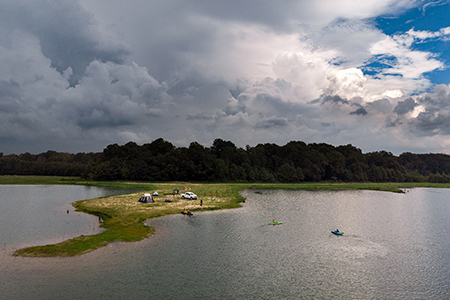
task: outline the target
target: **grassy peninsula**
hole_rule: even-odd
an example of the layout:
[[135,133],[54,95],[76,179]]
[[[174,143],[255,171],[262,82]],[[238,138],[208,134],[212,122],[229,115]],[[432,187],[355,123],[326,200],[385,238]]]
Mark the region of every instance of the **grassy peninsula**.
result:
[[[239,195],[239,191],[252,188],[259,189],[282,189],[315,190],[325,189],[332,190],[356,189],[375,190],[395,192],[403,192],[400,188],[425,187],[448,188],[450,184],[418,183],[309,183],[291,184],[237,183],[192,183],[182,182],[160,183],[128,182],[101,182],[87,181],[73,177],[18,176],[0,176],[0,184],[63,184],[132,188],[140,188],[142,192],[128,194],[125,189],[123,195],[112,196],[80,201],[73,203],[76,210],[99,216],[101,220],[100,226],[105,230],[95,235],[77,237],[57,244],[24,248],[16,251],[14,255],[18,256],[39,257],[74,256],[83,254],[105,246],[112,242],[132,242],[139,241],[153,234],[154,228],[144,225],[145,220],[170,214],[177,214],[184,208],[194,211],[233,208],[239,207],[244,198]],[[152,192],[156,189],[160,194],[155,198],[155,203],[141,203],[137,201],[143,192]],[[199,200],[184,200],[178,195],[172,195],[172,191],[176,188],[181,192],[192,191],[198,195]],[[173,202],[165,202],[165,198],[169,198]],[[203,199],[203,205],[200,207],[200,199]]]

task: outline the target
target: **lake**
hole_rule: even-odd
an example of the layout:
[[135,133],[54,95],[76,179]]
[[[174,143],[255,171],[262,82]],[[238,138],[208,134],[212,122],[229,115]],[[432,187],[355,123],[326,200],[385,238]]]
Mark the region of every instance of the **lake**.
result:
[[0,247],[7,248],[22,246],[32,246],[60,242],[81,235],[94,234],[100,232],[98,217],[75,211],[71,203],[80,200],[91,199],[105,196],[135,192],[137,189],[126,189],[80,186],[64,185],[0,185]]
[[[6,299],[259,299],[448,299],[450,295],[450,189],[410,189],[404,194],[370,191],[317,191],[247,190],[242,193],[246,200],[242,208],[237,209],[198,213],[193,216],[174,215],[146,221],[157,230],[152,237],[137,243],[115,243],[80,257],[62,258],[33,258],[11,257],[12,250],[6,247],[0,253],[0,291]],[[345,233],[342,237],[331,234],[329,228],[338,228]],[[267,224],[274,219],[284,224],[273,226]],[[11,229],[1,227],[0,235]],[[67,217],[65,210],[60,213]]]

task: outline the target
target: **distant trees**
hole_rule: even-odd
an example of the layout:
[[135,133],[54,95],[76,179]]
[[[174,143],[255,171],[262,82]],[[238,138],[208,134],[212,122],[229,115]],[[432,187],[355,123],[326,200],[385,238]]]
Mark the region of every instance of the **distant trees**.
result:
[[60,153],[53,151],[47,151],[47,152],[35,155],[28,153],[18,155],[14,154],[8,155],[2,155],[0,158],[0,175],[40,175],[63,176],[82,176],[88,164],[95,164],[98,159],[98,154],[92,153],[85,154],[85,153],[72,154],[64,153]]
[[450,182],[450,156],[443,154],[420,154],[404,153],[397,157],[388,151],[380,151],[363,154],[361,150],[349,144],[336,147],[323,143],[313,143],[309,144],[299,141],[292,141],[283,146],[272,144],[259,144],[253,147],[247,145],[245,149],[237,147],[233,142],[215,138],[210,148],[193,141],[188,147],[178,147],[160,138],[152,142],[141,146],[131,141],[124,145],[110,144],[100,153],[81,153],[73,154],[50,151],[34,155],[29,153],[5,155],[0,152],[0,175],[39,175],[78,176],[92,180],[174,181],[217,182],[281,182],[285,183],[330,181],[337,182],[420,182],[424,181],[435,182]]

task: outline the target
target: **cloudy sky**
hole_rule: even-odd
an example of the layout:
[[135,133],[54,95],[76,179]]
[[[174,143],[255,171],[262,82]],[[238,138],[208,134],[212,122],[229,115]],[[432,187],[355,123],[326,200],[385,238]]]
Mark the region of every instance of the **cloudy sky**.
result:
[[133,141],[141,145],[161,137],[177,146],[187,146],[194,141],[209,147],[216,138],[233,141],[239,147],[261,143],[275,143],[281,146],[293,140],[341,145],[352,144],[366,152],[386,150],[398,155],[404,152],[423,153],[450,153],[450,1],[392,0],[245,0],[210,1],[194,0],[13,0],[0,0],[0,153],[37,153],[53,150],[63,152],[100,152],[109,144]]

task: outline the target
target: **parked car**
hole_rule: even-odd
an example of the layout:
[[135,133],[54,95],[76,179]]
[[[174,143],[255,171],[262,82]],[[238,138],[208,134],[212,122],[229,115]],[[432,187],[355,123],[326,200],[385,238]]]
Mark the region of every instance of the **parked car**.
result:
[[181,194],[181,198],[186,199],[195,200],[197,199],[197,195],[191,192],[188,192]]
[[154,191],[153,194],[153,196],[158,196],[158,192],[156,191]]

